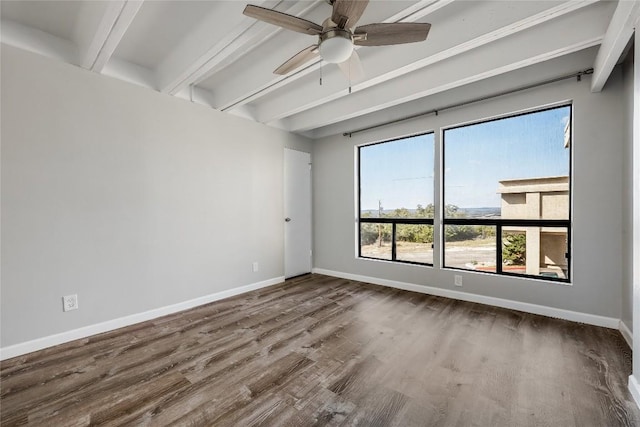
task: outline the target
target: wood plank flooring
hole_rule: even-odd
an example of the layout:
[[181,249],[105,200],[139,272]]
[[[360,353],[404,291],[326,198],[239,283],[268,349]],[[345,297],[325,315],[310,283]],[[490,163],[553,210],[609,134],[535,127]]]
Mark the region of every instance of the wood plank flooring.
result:
[[319,275],[307,275],[281,284],[140,324],[0,362],[0,420],[2,426],[29,425],[65,426],[101,425],[206,426],[566,426],[640,426],[640,415],[625,385],[631,372],[631,352],[618,331]]

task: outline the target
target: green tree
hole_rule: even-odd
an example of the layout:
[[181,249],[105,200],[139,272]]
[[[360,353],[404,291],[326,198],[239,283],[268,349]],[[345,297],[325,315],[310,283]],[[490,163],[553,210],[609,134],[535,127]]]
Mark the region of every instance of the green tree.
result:
[[[490,231],[485,229],[490,228],[490,227],[463,225],[447,225],[445,228],[445,239],[448,241],[457,241],[472,240],[481,237],[485,237]],[[449,204],[445,206],[445,218],[465,218],[467,215],[456,205]]]
[[417,206],[416,212],[416,216],[418,217],[429,218],[433,218],[434,216],[435,209],[433,204],[430,204],[425,207],[421,207],[423,206],[419,204]]
[[495,237],[496,233],[495,228],[494,226],[479,226],[478,229],[481,237],[484,239],[491,237]]
[[376,224],[367,223],[363,223],[361,226],[361,245],[368,245],[372,244],[376,242],[378,238],[378,230]]
[[[460,241],[491,237],[495,236],[495,227],[489,226],[447,225],[445,229],[445,237],[447,241]],[[397,241],[420,243],[433,243],[433,227],[419,224],[398,224],[396,231]],[[379,245],[390,242],[392,229],[391,224],[384,224],[362,223],[361,228],[361,245],[368,245],[378,242]],[[379,203],[378,217],[395,218],[434,218],[435,208],[433,204],[423,206],[419,204],[415,210],[411,211],[405,207],[397,208],[388,213],[383,213],[381,203]],[[449,204],[445,206],[445,218],[463,218],[467,216],[458,206]],[[362,212],[362,218],[373,218],[371,212]]]
[[502,257],[504,262],[505,261],[513,265],[524,265],[526,262],[526,234],[522,233],[511,233],[506,235],[503,241]]
[[[380,246],[384,243],[389,243],[391,240],[391,224],[362,223],[360,224],[361,230],[360,236],[361,240],[361,245],[370,245],[378,242]],[[365,212],[361,214],[361,218],[372,218],[371,212]]]
[[398,208],[389,214],[384,214],[382,215],[388,217],[393,218],[408,218],[412,216],[410,212],[407,208],[401,207],[403,208]]
[[[396,230],[396,237],[398,241],[417,243],[433,243],[433,229],[431,226],[416,224],[398,224]],[[415,210],[411,211],[404,207],[396,209],[388,215],[388,217],[399,218],[433,218],[434,208],[432,204],[430,204],[425,207],[419,204]]]
[[445,218],[462,218],[467,216],[464,212],[461,212],[458,206],[450,204],[446,205],[445,206]]
[[401,241],[419,243],[433,243],[433,227],[429,225],[413,224],[398,224],[396,231],[397,240]]
[[445,239],[448,241],[457,241],[472,240],[477,238],[480,234],[477,228],[473,226],[465,225],[447,225],[445,228]]

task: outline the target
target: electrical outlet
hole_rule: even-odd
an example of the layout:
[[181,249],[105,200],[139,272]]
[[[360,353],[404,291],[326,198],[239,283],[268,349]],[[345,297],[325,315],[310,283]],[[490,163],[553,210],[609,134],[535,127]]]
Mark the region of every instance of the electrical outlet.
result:
[[259,264],[256,260],[256,262],[253,262],[253,272],[258,272],[259,270]]
[[62,298],[63,302],[63,311],[69,311],[78,309],[78,297],[76,293],[72,295],[65,296]]
[[460,275],[454,275],[454,285],[457,286],[462,287],[462,276]]

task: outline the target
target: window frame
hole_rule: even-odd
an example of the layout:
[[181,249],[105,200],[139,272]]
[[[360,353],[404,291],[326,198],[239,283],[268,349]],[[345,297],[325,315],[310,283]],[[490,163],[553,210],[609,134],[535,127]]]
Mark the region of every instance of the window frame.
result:
[[[356,161],[357,177],[357,216],[356,220],[357,234],[357,257],[361,259],[431,267],[435,267],[436,251],[439,251],[438,269],[495,275],[571,285],[573,278],[573,157],[574,110],[573,101],[567,100],[543,106],[531,108],[483,119],[470,120],[460,124],[436,127],[432,130],[374,142],[357,145]],[[514,219],[492,218],[445,218],[445,189],[445,132],[449,130],[557,109],[569,107],[569,154],[568,219]],[[434,134],[434,198],[432,202],[434,207],[434,218],[362,218],[361,199],[362,195],[361,152],[363,148],[429,134]],[[567,272],[565,278],[504,271],[502,263],[503,235],[503,227],[546,227],[563,228],[567,230],[566,249]],[[445,229],[446,225],[471,225],[496,227],[496,272],[484,271],[446,266],[446,237]],[[417,262],[397,259],[396,226],[403,224],[427,225],[433,227],[434,240],[432,246],[434,253],[434,262],[430,263]],[[380,224],[391,224],[391,259],[362,256],[362,225],[367,223]]]
[[[446,191],[445,182],[446,178],[444,173],[440,174],[441,186],[441,192],[439,212],[441,220],[440,239],[440,256],[442,269],[532,279],[570,284],[573,276],[572,254],[573,192],[573,102],[564,102],[554,105],[495,117],[488,119],[471,121],[463,124],[444,127],[440,128],[441,152],[441,171],[445,171],[446,139],[446,131],[486,123],[562,108],[569,107],[569,171],[568,175],[569,181],[569,190],[568,219],[513,219],[491,218],[447,218],[445,214],[446,205],[445,201]],[[548,227],[567,228],[567,251],[565,255],[567,262],[567,277],[565,278],[509,272],[502,269],[502,248],[503,240],[502,231],[503,227]],[[444,229],[446,225],[465,225],[494,226],[496,230],[496,271],[479,271],[457,267],[446,266],[446,241]]]
[[[434,176],[435,172],[436,157],[435,154],[435,131],[431,131],[423,132],[371,143],[362,144],[357,146],[357,178],[358,182],[357,225],[357,252],[358,258],[363,259],[414,265],[433,267],[434,263],[427,263],[397,259],[396,231],[397,225],[428,225],[435,228],[434,218],[362,218],[362,208],[361,204],[362,190],[361,161],[361,150],[368,147],[426,135],[434,135],[434,141],[432,149],[434,156]],[[391,241],[391,259],[378,258],[362,255],[362,229],[361,225],[366,223],[383,224],[392,224]],[[434,207],[434,217],[437,209],[435,197],[432,203]],[[431,245],[432,248],[435,252],[435,229],[434,231],[434,240]]]

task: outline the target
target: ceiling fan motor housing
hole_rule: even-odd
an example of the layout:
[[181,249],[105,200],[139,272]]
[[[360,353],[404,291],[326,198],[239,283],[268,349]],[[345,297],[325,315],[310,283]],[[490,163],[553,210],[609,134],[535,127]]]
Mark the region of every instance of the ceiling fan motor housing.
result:
[[353,51],[353,37],[350,31],[338,28],[332,28],[323,32],[320,36],[319,48],[320,54],[325,61],[331,63],[340,63],[349,59]]

